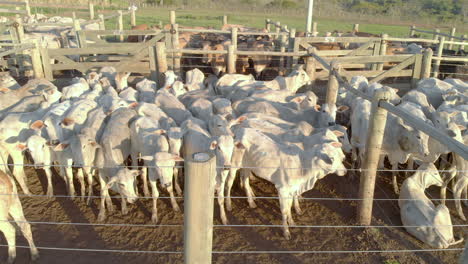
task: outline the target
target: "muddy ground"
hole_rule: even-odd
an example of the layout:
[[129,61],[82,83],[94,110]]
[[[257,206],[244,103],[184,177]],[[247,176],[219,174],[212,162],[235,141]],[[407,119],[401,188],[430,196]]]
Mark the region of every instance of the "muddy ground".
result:
[[[426,249],[430,248],[408,234],[401,228],[371,228],[365,230],[361,228],[291,228],[292,238],[289,242],[283,239],[280,227],[214,227],[213,251],[308,251]],[[126,250],[157,251],[183,251],[183,230],[182,226],[168,227],[91,226],[32,224],[33,235],[37,246],[44,247]],[[213,254],[213,263],[405,263],[457,263],[460,251],[444,252],[392,253],[316,254]],[[21,197],[24,211],[28,221],[54,222],[97,223],[98,206],[99,200],[95,198],[89,206],[83,201],[69,198]],[[183,254],[129,253],[117,253],[49,250],[42,249],[38,263],[183,263]],[[292,214],[297,225],[336,225],[355,226],[356,201],[328,200],[303,200],[301,204],[304,212],[302,216]],[[281,217],[277,199],[257,199],[257,209],[249,208],[245,199],[233,199],[233,212],[228,213],[230,224],[242,224],[281,225]],[[332,175],[320,180],[314,189],[304,194],[304,197],[357,198],[359,179],[348,174],[344,178]],[[129,207],[129,215],[123,215],[117,210],[109,214],[105,223],[132,224],[151,224],[151,201],[141,199]],[[375,201],[372,225],[402,226],[397,201]],[[158,204],[160,220],[159,224],[183,224],[183,214],[172,211],[168,199],[159,199]],[[33,194],[44,194],[46,189],[45,173],[27,167],[28,183]],[[388,175],[379,175],[376,191],[376,198],[398,198],[393,193]],[[274,185],[260,179],[253,182],[252,185],[257,196],[276,196]],[[55,195],[66,195],[66,190],[63,180],[56,174],[54,180]],[[29,263],[29,250],[19,248],[17,263]],[[453,224],[464,224],[455,212],[453,202],[449,201]],[[245,196],[236,181],[232,196]],[[466,228],[454,227],[456,236],[466,236]],[[217,205],[215,204],[215,224],[221,224]],[[17,245],[28,245],[23,237],[18,234]],[[429,193],[433,197],[438,197],[438,188],[431,188]],[[7,252],[6,248],[0,248],[1,261],[5,259]],[[116,209],[120,209],[120,202],[114,198]],[[0,244],[6,244],[3,235],[0,239]],[[183,200],[179,199],[179,204],[183,209]],[[98,184],[93,187],[98,194]],[[162,191],[161,196],[168,195]],[[80,188],[77,181],[75,187]]]

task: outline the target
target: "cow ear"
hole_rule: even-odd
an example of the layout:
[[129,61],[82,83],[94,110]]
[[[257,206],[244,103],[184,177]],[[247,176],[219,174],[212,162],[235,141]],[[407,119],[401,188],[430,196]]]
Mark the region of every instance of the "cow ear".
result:
[[336,148],[341,148],[342,147],[342,143],[338,142],[332,142],[330,145]]
[[162,129],[158,129],[153,132],[153,133],[157,135],[161,135],[166,134],[166,130]]
[[457,125],[457,127],[461,130],[465,130],[466,128],[466,126],[462,125]]
[[16,149],[20,151],[24,151],[27,150],[27,146],[23,144],[17,144],[16,147]]
[[344,133],[338,130],[333,130],[332,132],[338,137],[344,136]]
[[319,111],[321,107],[320,105],[315,105],[314,108],[316,111]]
[[111,188],[114,183],[117,182],[117,178],[116,177],[112,177],[106,185],[105,188],[107,189]]
[[448,114],[448,115],[450,118],[455,116],[460,113],[458,112],[460,111],[455,111]]
[[210,149],[213,150],[218,146],[218,142],[215,140],[213,140],[210,145]]
[[132,170],[131,172],[132,176],[136,177],[140,175],[142,172],[143,171],[137,170]]
[[62,143],[58,144],[56,147],[55,145],[54,151],[62,151],[66,149],[66,148],[70,145],[65,143]]
[[350,109],[348,108],[350,107],[343,105],[341,107],[340,105],[337,109],[338,112],[344,112]]
[[0,92],[6,93],[11,90],[5,87],[1,87],[0,90]]
[[239,142],[235,142],[235,147],[241,149],[245,149],[245,147],[242,142],[238,141]]
[[62,124],[66,126],[70,126],[70,125],[74,124],[75,120],[74,122],[74,119],[66,117],[66,118],[63,119],[61,123]]
[[292,101],[299,104],[300,103],[304,101],[305,97],[303,96],[299,97],[297,97],[291,100]]
[[90,140],[89,143],[92,147],[94,147],[98,146],[97,142],[93,140]]
[[46,127],[46,126],[42,120],[38,120],[34,122],[30,125],[30,129],[37,130],[35,131],[40,130],[45,127]]
[[138,102],[133,102],[129,104],[128,107],[131,108],[136,108],[138,106]]

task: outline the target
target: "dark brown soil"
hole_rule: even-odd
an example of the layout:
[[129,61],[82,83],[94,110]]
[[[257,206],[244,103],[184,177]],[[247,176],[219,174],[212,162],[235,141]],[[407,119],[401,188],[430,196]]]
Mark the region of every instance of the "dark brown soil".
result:
[[[214,227],[213,251],[311,251],[364,250],[431,249],[409,235],[401,228],[291,228],[292,240],[286,241],[282,236],[281,229],[274,227]],[[183,227],[138,227],[55,225],[33,224],[32,228],[36,246],[44,247],[154,251],[183,251]],[[457,251],[444,252],[392,253],[316,254],[213,254],[213,263],[405,263],[456,263],[461,252]],[[88,223],[97,223],[98,205],[99,200],[95,199],[89,206],[80,199],[35,197],[21,197],[24,211],[28,221]],[[183,254],[127,253],[117,253],[49,250],[42,249],[38,263],[183,263]],[[303,200],[301,204],[304,212],[302,216],[292,214],[297,225],[336,225],[355,226],[356,201],[324,200]],[[228,213],[230,224],[245,224],[278,225],[282,223],[277,199],[257,199],[258,208],[250,210],[245,199],[233,199],[233,212]],[[314,190],[305,193],[304,197],[339,198],[356,198],[359,184],[358,177],[353,178],[349,172],[346,177],[329,176],[319,182]],[[120,211],[120,202],[114,199],[117,210],[109,214],[106,223],[133,224],[151,224],[151,201],[141,199],[129,207],[129,214],[124,216]],[[397,201],[375,201],[372,225],[402,226]],[[183,224],[183,214],[174,212],[167,199],[160,199],[158,203],[160,224]],[[46,189],[45,173],[27,167],[28,183],[33,194],[44,194]],[[380,175],[376,188],[376,198],[398,198],[393,193],[388,175]],[[262,180],[257,180],[251,183],[257,196],[276,196],[274,186]],[[66,187],[58,175],[54,177],[54,189],[56,195],[66,195]],[[29,255],[28,249],[18,249],[17,263],[28,263]],[[455,213],[453,202],[449,201],[453,224],[463,223]],[[465,236],[467,230],[455,226],[455,236]],[[236,183],[233,196],[245,196]],[[220,225],[218,208],[215,203],[215,224]],[[18,234],[17,245],[28,245],[23,237]],[[434,188],[429,194],[436,198],[438,189]],[[3,260],[6,255],[6,248],[1,248]],[[6,244],[3,235],[0,239],[0,244]],[[98,193],[98,186],[94,185],[95,193]],[[179,204],[183,209],[183,200],[179,200]],[[168,195],[162,191],[161,196]]]

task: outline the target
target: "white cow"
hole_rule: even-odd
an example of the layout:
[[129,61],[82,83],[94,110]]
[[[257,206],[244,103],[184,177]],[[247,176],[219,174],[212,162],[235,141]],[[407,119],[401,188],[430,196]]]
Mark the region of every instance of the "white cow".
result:
[[414,174],[403,182],[398,203],[400,208],[401,218],[403,224],[408,232],[420,240],[434,248],[445,248],[462,242],[463,238],[457,241],[454,239],[453,230],[449,209],[445,205],[441,204],[436,207],[425,194],[425,189],[433,185],[441,187],[444,184],[436,167],[431,163],[422,164]]

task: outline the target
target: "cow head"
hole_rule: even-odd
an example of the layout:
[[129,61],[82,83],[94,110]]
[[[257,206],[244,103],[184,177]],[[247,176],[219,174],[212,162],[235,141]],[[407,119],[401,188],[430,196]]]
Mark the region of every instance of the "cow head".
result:
[[137,198],[135,180],[138,175],[140,175],[140,171],[136,170],[130,170],[127,168],[119,168],[116,174],[113,176],[111,178],[106,185],[106,189],[112,189],[117,192],[121,195],[126,198],[129,203],[134,203]]

